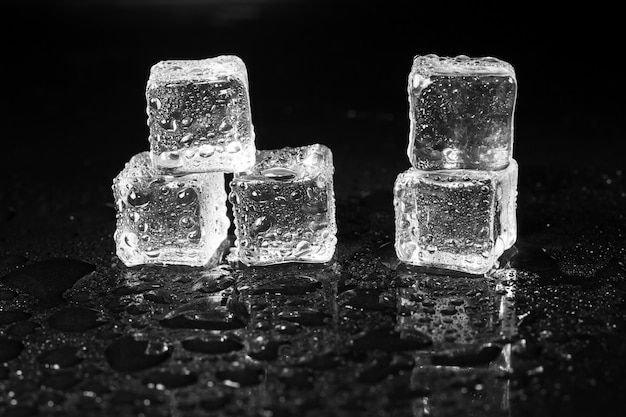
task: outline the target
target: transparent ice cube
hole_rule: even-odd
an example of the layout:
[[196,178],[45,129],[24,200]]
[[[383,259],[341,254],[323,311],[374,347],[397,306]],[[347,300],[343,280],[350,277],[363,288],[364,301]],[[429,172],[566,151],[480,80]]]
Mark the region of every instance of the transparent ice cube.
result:
[[337,239],[336,234],[335,205],[333,179],[334,168],[330,149],[322,145],[316,144],[302,147],[258,151],[255,165],[247,171],[235,174],[231,184],[229,199],[232,204],[236,231],[236,249],[240,261],[247,265],[265,265],[292,262],[321,263],[329,261],[333,256]]
[[513,67],[508,63],[493,57],[471,58],[466,56],[442,57],[435,55],[415,56],[408,81],[408,89],[410,128],[408,155],[413,167],[426,170],[449,169],[476,169],[495,170],[505,168],[512,156],[513,138],[513,119],[517,88],[516,76]]
[[201,266],[206,264],[226,237],[230,222],[226,213],[226,194],[223,173],[203,173],[174,176],[160,174],[151,166],[149,152],[142,152],[132,157],[115,179],[112,186],[117,212],[117,226],[114,235],[117,255],[126,266],[133,266],[143,264],[173,264],[195,266]]
[[147,108],[151,157],[156,167],[167,173],[214,172],[234,172],[247,169],[254,163],[255,151],[255,138],[251,115],[247,70],[242,60],[235,56],[219,56],[200,60],[176,60],[162,61],[152,66],[146,89]]
[[517,179],[518,165],[513,159],[506,169],[498,171],[456,170],[426,171],[412,168],[400,174],[395,181],[394,199],[396,230],[395,248],[399,259],[407,264],[455,270],[475,274],[482,274],[490,270],[503,252],[514,244],[517,237],[516,214]]

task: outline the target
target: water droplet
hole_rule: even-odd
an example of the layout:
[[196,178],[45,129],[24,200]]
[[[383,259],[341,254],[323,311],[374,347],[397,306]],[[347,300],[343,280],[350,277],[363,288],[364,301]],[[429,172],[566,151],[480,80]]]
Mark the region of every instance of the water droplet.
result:
[[255,221],[252,226],[252,232],[256,234],[265,232],[270,229],[273,223],[273,219],[271,217],[267,216],[262,216],[255,220]]
[[164,129],[167,131],[171,132],[175,132],[178,128],[178,124],[176,120],[172,118],[170,119],[163,119],[159,121],[159,125]]
[[151,108],[157,111],[160,110],[161,106],[162,105],[160,100],[157,98],[151,98],[149,102]]
[[188,238],[191,243],[197,243],[199,242],[201,237],[201,233],[199,229],[195,229],[197,230],[192,231],[188,234]]
[[124,237],[124,242],[127,246],[131,247],[135,247],[138,243],[138,236],[134,233],[126,233]]
[[228,199],[231,204],[236,205],[240,203],[238,195],[234,192],[230,192],[228,196]]
[[171,351],[168,349],[160,353],[153,354],[149,353],[149,341],[137,340],[132,336],[123,336],[115,341],[105,349],[105,354],[107,361],[112,368],[118,371],[125,372],[135,372],[151,368],[160,364],[168,359],[171,355]]
[[294,256],[302,256],[306,255],[310,253],[312,248],[311,247],[310,243],[306,241],[300,241],[296,246],[294,250]]
[[202,145],[198,148],[199,154],[201,157],[206,158],[212,156],[215,152],[215,147],[211,145],[205,144],[203,145]]
[[128,212],[128,216],[129,220],[133,222],[137,222],[139,220],[140,216],[138,212],[132,211],[130,212]]
[[432,254],[433,253],[437,251],[437,247],[435,245],[429,244],[431,245],[427,245],[426,248],[427,251]]
[[193,134],[189,133],[184,135],[181,138],[181,142],[185,143],[190,141],[193,137]]
[[317,232],[326,228],[327,226],[327,224],[322,222],[315,221],[311,221],[309,224],[309,229],[314,232]]
[[180,226],[187,229],[193,227],[195,223],[195,220],[190,216],[183,216],[179,221]]
[[460,153],[458,149],[452,148],[445,148],[442,152],[443,157],[445,162],[453,163],[457,163],[460,159]]
[[289,168],[279,167],[274,167],[263,170],[260,174],[266,177],[278,181],[288,181],[293,179],[297,176],[297,172]]
[[298,190],[294,190],[290,195],[290,199],[295,202],[296,202],[300,201],[303,197],[303,195],[302,191]]
[[225,133],[226,132],[230,131],[233,127],[225,118],[224,121],[223,119],[218,127],[219,132]]
[[410,242],[405,242],[401,247],[403,250],[406,257],[407,258],[411,258],[413,254],[417,248],[417,246],[414,242],[408,241]]
[[127,200],[130,205],[134,207],[145,207],[150,201],[150,195],[147,193],[143,193],[135,189],[132,189],[128,196]]
[[157,248],[153,247],[149,247],[145,252],[145,255],[151,258],[157,258],[160,254],[160,250]]
[[321,200],[311,200],[313,201],[308,201],[304,203],[301,207],[302,211],[308,214],[316,214],[325,213],[328,209],[326,202]]
[[159,156],[159,164],[164,167],[169,168],[173,168],[177,167],[182,166],[182,161],[179,152],[175,151],[168,151],[162,152]]
[[192,203],[197,200],[197,195],[196,191],[192,188],[187,188],[178,193],[177,196],[176,201],[177,199],[177,204],[183,205],[187,205]]
[[268,191],[258,190],[252,190],[250,194],[250,198],[253,200],[261,202],[262,201],[269,201],[273,199],[273,195],[272,193]]
[[242,147],[240,143],[238,142],[232,142],[228,144],[225,149],[227,153],[236,153],[240,151],[241,151]]
[[182,126],[187,127],[193,122],[193,118],[189,117],[186,117],[181,120],[181,122]]

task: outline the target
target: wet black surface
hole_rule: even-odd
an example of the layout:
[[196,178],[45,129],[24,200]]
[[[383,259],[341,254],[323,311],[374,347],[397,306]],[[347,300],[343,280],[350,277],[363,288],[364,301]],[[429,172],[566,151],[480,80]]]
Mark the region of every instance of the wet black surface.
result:
[[[391,4],[317,3],[239,2],[236,8],[214,1],[203,7],[151,8],[137,0],[132,6],[80,7],[67,0],[64,7],[11,6],[8,40],[27,29],[39,42],[11,42],[7,53],[20,69],[7,87],[11,105],[3,141],[6,145],[0,196],[0,416],[206,416],[551,416],[622,415],[626,378],[626,194],[617,99],[620,89],[593,62],[569,72],[556,70],[587,46],[606,58],[615,50],[614,26],[599,11],[589,9],[559,26],[545,11],[531,19],[509,20],[505,37],[494,37],[491,22],[501,22],[512,11],[493,7],[480,11],[425,8],[447,18],[414,21],[422,5],[395,10]],[[321,142],[333,148],[339,239],[335,260],[325,265],[286,265],[252,269],[227,262],[224,256],[207,268],[124,267],[114,255],[113,234],[115,223],[110,181],[132,154],[147,149],[143,92],[149,66],[160,59],[208,57],[222,53],[238,53],[248,65],[258,148]],[[482,278],[420,270],[399,264],[393,250],[392,185],[396,175],[409,167],[405,152],[408,130],[405,85],[412,55],[432,52],[447,54],[494,55],[512,63],[518,72],[519,94],[514,153],[520,167],[518,210],[519,239],[498,270]],[[605,24],[592,33],[579,29],[602,15]],[[442,20],[450,24],[445,36],[438,33]],[[545,81],[546,70],[560,73]],[[480,16],[480,24],[463,16]]]

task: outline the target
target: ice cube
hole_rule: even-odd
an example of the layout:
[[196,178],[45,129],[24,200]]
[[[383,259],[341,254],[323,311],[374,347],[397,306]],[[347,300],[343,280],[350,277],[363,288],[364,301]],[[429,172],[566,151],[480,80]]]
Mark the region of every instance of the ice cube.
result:
[[226,193],[223,173],[202,173],[173,176],[159,174],[151,164],[148,152],[142,152],[132,157],[115,179],[112,186],[117,212],[117,226],[114,235],[117,255],[126,266],[133,266],[143,264],[173,264],[195,266],[201,266],[206,264],[226,237],[230,222],[226,213]]
[[236,231],[236,250],[240,261],[247,265],[265,265],[292,262],[321,263],[329,261],[334,253],[336,242],[336,229],[332,154],[329,148],[318,144],[300,147],[258,151],[255,165],[247,171],[235,174],[230,184],[231,188],[229,199],[232,204]]
[[156,167],[167,173],[215,172],[233,172],[247,169],[254,164],[255,150],[255,139],[249,99],[247,70],[242,60],[235,56],[219,56],[200,60],[176,60],[162,61],[152,66],[146,89],[146,95],[151,157]]
[[413,167],[426,170],[449,169],[468,169],[497,170],[507,166],[512,156],[513,140],[513,119],[517,88],[516,76],[513,67],[508,63],[493,57],[471,58],[466,56],[442,57],[435,55],[415,56],[408,81],[409,114],[410,124],[409,144],[407,153]]
[[412,168],[400,174],[395,182],[394,197],[396,235],[395,246],[398,258],[407,264],[456,270],[473,274],[482,274],[490,270],[496,263],[500,255],[514,244],[517,233],[515,209],[516,205],[518,165],[513,159],[506,169],[498,171],[456,170],[425,171]]

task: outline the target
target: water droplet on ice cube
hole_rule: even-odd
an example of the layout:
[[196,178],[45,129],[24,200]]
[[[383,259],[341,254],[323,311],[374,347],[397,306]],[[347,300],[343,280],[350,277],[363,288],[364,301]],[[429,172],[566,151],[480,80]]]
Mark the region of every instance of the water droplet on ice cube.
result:
[[293,179],[297,176],[297,172],[289,168],[281,167],[273,167],[264,170],[260,173],[265,177],[270,178],[277,181],[288,181]]
[[143,193],[137,190],[132,190],[129,194],[127,200],[130,205],[134,207],[145,207],[150,201],[150,195],[147,193]]

